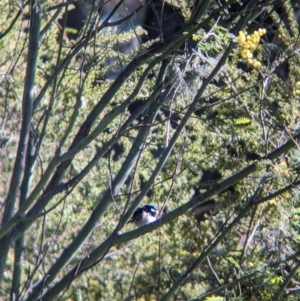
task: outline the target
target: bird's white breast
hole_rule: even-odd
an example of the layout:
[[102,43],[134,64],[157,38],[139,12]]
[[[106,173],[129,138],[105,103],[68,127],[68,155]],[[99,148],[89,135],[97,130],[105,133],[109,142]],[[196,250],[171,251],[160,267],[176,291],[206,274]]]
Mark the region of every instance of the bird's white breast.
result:
[[144,211],[140,219],[136,220],[135,223],[137,227],[141,227],[142,226],[152,222],[156,220],[156,217],[149,214],[145,212]]

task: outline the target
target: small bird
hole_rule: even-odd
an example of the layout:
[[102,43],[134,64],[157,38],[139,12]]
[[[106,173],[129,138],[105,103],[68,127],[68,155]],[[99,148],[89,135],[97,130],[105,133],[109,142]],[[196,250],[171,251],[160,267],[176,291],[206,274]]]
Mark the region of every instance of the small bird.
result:
[[147,224],[152,222],[156,220],[156,211],[157,209],[155,205],[151,204],[146,204],[148,205],[141,206],[137,208],[133,214],[132,218],[127,222],[129,223],[133,223],[138,227],[140,227]]

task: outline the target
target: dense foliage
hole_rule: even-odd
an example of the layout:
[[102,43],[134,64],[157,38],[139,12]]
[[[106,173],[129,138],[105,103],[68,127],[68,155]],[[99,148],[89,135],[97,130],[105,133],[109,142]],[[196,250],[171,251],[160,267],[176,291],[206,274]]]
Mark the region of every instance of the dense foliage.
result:
[[[24,1],[3,0],[0,4],[0,192],[1,200],[0,255],[0,295],[6,300],[243,300],[299,300],[300,288],[299,260],[300,240],[299,162],[300,32],[300,7],[297,1],[272,0],[268,1],[203,1],[147,2],[124,10],[131,2],[65,1],[36,0]],[[158,220],[138,229],[127,223],[137,207],[149,203],[155,204],[159,211]],[[152,26],[162,26],[156,40],[151,39],[155,33],[140,20],[149,20],[153,5],[165,10],[166,20]],[[74,5],[90,5],[80,30],[68,27],[68,11],[74,10]],[[200,216],[196,214],[204,204],[214,204]],[[123,24],[133,21],[135,26],[124,29]],[[156,11],[155,17],[165,17]]]

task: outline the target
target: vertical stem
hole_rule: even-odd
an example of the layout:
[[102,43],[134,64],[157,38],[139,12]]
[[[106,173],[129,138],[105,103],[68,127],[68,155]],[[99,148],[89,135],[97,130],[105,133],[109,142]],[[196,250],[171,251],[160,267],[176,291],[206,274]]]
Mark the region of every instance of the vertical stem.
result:
[[[28,195],[30,189],[30,185],[32,177],[35,161],[36,156],[34,154],[34,143],[35,139],[33,131],[31,130],[29,137],[28,147],[27,150],[25,167],[23,179],[21,186],[20,193],[19,209],[26,199]],[[13,276],[11,289],[10,296],[10,301],[19,300],[22,266],[22,256],[24,248],[24,234],[18,238],[15,243],[14,250],[14,257]]]
[[[17,152],[9,189],[5,204],[4,212],[2,220],[2,225],[9,221],[13,214],[21,181],[21,176],[24,169],[25,153],[26,153],[29,135],[32,117],[33,99],[36,69],[37,64],[39,40],[39,36],[41,23],[39,10],[36,1],[31,1],[31,17],[29,35],[29,39],[26,71],[22,104],[22,119],[20,135]],[[0,251],[0,284],[2,279],[5,264],[9,247],[9,242],[6,236],[0,240],[0,245],[3,246]]]

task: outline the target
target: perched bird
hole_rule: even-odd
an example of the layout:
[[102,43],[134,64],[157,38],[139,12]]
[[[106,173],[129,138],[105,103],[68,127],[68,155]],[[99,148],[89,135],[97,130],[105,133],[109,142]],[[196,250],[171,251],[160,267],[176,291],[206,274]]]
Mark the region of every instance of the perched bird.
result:
[[128,223],[133,223],[138,227],[140,227],[147,224],[152,222],[156,220],[156,211],[157,209],[155,205],[151,204],[146,204],[148,205],[141,206],[137,208],[133,214],[132,218],[130,219]]

